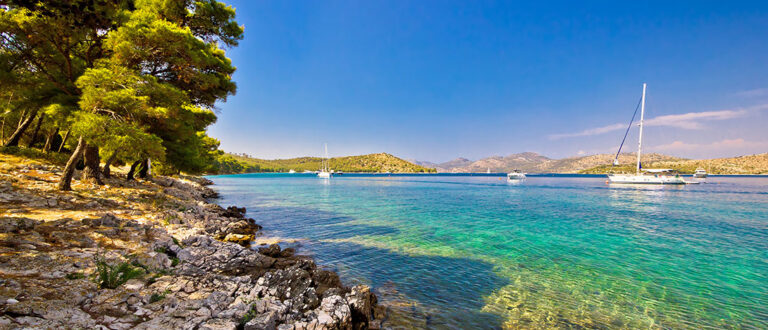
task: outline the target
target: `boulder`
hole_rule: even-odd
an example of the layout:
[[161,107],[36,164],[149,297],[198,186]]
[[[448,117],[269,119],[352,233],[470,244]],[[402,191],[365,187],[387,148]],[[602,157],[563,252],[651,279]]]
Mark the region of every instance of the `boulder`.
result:
[[223,240],[227,242],[233,242],[245,247],[250,246],[250,243],[255,239],[255,235],[247,235],[230,233],[226,235],[226,236]]
[[245,324],[244,329],[247,330],[275,330],[278,317],[277,313],[273,311],[268,311],[268,312],[258,315]]

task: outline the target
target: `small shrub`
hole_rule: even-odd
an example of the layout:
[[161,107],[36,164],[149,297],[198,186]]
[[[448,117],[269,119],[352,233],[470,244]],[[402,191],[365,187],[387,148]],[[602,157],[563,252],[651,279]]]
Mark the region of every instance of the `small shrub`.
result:
[[163,253],[167,255],[170,259],[172,262],[172,267],[173,267],[177,266],[180,262],[180,261],[175,252],[172,251],[166,247],[159,247],[154,250],[154,251],[159,253]]
[[96,265],[97,269],[95,281],[101,288],[107,288],[114,289],[125,283],[131,279],[141,277],[145,273],[143,269],[139,267],[135,267],[130,263],[126,262],[122,262],[115,265],[108,264],[102,257],[96,256]]
[[251,307],[245,315],[241,318],[239,323],[237,327],[237,329],[244,329],[245,325],[251,320],[258,315],[257,311],[251,306]]
[[158,278],[162,276],[161,274],[154,274],[148,279],[146,285],[148,286],[156,282]]
[[171,293],[171,291],[170,290],[166,290],[162,293],[154,293],[150,296],[149,303],[153,303],[165,299],[167,295]]
[[78,272],[74,272],[66,275],[65,277],[70,280],[82,279],[86,277],[85,276],[83,273]]
[[183,247],[180,242],[176,238],[172,236],[172,240],[174,244],[180,247]]

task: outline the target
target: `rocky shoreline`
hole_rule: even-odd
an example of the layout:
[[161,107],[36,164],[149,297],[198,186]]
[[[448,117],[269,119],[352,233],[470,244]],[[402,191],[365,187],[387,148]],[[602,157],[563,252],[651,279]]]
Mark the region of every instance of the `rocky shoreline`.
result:
[[58,166],[0,154],[0,328],[179,329],[373,329],[381,328],[380,312],[375,295],[365,286],[344,287],[336,273],[318,267],[311,259],[275,245],[254,248],[246,246],[262,229],[254,220],[245,217],[245,209],[234,207],[224,208],[208,201],[217,194],[207,186],[211,181],[194,177],[174,178],[157,176],[145,181],[127,181],[118,175],[106,180],[104,187],[75,182],[74,192],[60,192],[54,188],[62,169]]

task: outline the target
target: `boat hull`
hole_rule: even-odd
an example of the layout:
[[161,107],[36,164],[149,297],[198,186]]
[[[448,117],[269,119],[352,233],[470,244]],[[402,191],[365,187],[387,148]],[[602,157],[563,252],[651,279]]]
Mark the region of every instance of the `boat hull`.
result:
[[317,176],[320,178],[329,178],[331,177],[331,173],[327,172],[319,172]]
[[707,178],[708,174],[694,174],[693,177],[696,178]]
[[522,180],[526,178],[525,174],[508,174],[507,177],[508,180]]
[[671,185],[680,184],[686,184],[686,181],[682,177],[678,176],[668,176],[662,175],[658,176],[646,175],[620,175],[608,175],[608,179],[609,183],[616,184],[673,184]]

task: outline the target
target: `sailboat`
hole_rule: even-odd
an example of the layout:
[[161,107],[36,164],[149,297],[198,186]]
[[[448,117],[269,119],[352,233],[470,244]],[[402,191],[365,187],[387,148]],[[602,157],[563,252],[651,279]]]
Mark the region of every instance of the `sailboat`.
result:
[[[675,171],[671,169],[643,169],[641,163],[641,157],[645,103],[646,95],[646,83],[643,83],[642,99],[640,103],[641,113],[639,125],[639,133],[637,157],[636,170],[635,174],[608,174],[608,182],[616,184],[686,184],[687,182]],[[621,151],[621,145],[615,159],[612,165],[618,165],[618,158]],[[634,110],[636,115],[637,109]],[[631,128],[632,122],[629,123]],[[624,137],[626,140],[626,132]],[[621,142],[623,146],[624,141]]]
[[322,162],[321,168],[317,175],[319,178],[323,178],[328,179],[331,177],[331,172],[328,167],[329,158],[328,155],[327,142],[325,145],[325,156]]

